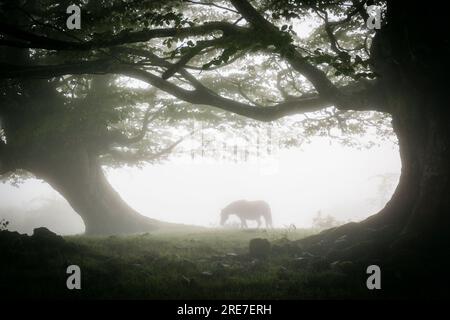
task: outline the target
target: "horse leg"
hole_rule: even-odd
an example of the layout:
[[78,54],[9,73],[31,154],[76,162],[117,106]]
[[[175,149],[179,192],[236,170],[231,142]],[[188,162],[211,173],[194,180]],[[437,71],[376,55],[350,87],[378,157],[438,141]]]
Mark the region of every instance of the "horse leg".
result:
[[247,228],[247,224],[245,219],[243,218],[241,218],[241,228]]
[[261,217],[258,217],[257,222],[257,228],[259,229],[261,225],[262,221],[261,223]]
[[265,215],[265,219],[266,229],[271,228],[273,228],[272,224],[271,219],[266,216]]

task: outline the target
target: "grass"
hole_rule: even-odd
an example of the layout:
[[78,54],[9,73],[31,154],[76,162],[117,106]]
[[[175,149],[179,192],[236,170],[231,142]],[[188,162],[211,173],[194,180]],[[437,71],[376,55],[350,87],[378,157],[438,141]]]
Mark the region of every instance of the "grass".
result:
[[[301,265],[301,250],[292,242],[312,234],[316,230],[228,230],[184,227],[179,229],[165,230],[141,235],[100,237],[73,236],[65,237],[62,244],[32,242],[24,238],[18,248],[11,247],[1,255],[10,263],[0,263],[0,286],[4,287],[1,293],[11,296],[106,299],[290,299],[343,298],[368,296],[363,273],[356,275],[333,271],[319,260],[312,266]],[[249,256],[249,241],[254,238],[266,238],[272,243],[272,251],[268,258],[256,259]],[[67,276],[66,269],[71,263],[80,266],[82,274],[82,290],[67,290],[65,284]]]

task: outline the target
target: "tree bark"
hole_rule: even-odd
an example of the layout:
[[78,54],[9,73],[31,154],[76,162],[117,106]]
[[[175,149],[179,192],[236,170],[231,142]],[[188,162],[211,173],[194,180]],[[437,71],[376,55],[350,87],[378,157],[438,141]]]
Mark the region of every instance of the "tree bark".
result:
[[396,109],[393,113],[393,128],[398,138],[401,161],[402,165],[400,181],[391,199],[382,211],[364,222],[367,225],[378,227],[385,225],[396,226],[400,236],[425,236],[436,237],[440,235],[448,235],[450,230],[450,134],[449,130],[450,116],[448,109],[449,102],[441,98],[439,93],[431,91],[426,88],[412,88],[405,84],[395,94],[395,101],[390,105]]
[[113,188],[107,180],[96,156],[92,156],[84,148],[75,148],[69,151],[55,153],[50,156],[45,156],[40,159],[35,159],[27,169],[47,182],[67,200],[72,207],[83,219],[85,226],[85,234],[90,235],[126,234],[151,231],[157,228],[160,222],[141,215],[127,204]]
[[393,120],[393,128],[398,138],[402,167],[400,182],[391,200],[378,216],[368,221],[382,221],[401,226],[400,231],[402,235],[447,235],[450,228],[450,115],[450,101],[445,84],[447,80],[446,71],[450,69],[447,56],[449,49],[448,40],[433,38],[433,34],[445,26],[445,14],[432,7],[415,4],[404,5],[397,1],[388,3],[387,25],[379,32],[374,40],[372,51],[372,59],[375,71],[379,74],[387,104],[387,110],[391,113]]
[[350,247],[358,242],[367,240],[385,244],[384,248],[407,247],[419,243],[422,252],[438,246],[444,247],[450,243],[450,98],[448,92],[448,71],[450,67],[448,56],[450,52],[448,38],[432,38],[440,30],[446,30],[446,10],[436,10],[434,6],[425,6],[414,3],[404,4],[400,1],[388,1],[387,22],[376,34],[371,49],[371,58],[374,70],[378,75],[380,94],[385,102],[385,111],[391,114],[393,128],[398,138],[402,167],[399,183],[391,199],[381,211],[358,224],[354,223],[330,230],[302,242],[309,246],[322,241],[331,245],[337,238],[348,235]]

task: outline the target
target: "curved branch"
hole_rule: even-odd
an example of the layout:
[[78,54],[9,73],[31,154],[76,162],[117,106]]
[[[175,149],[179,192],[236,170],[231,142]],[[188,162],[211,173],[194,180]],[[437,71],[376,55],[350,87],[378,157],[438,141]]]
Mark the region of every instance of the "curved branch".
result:
[[182,100],[195,104],[200,104],[212,106],[227,111],[257,120],[264,121],[272,121],[288,115],[299,113],[310,112],[316,111],[332,105],[332,103],[318,96],[302,98],[278,104],[273,106],[263,107],[258,107],[246,104],[220,96],[208,89],[199,87],[192,91],[181,88],[172,83],[162,79],[148,72],[128,66],[121,65],[116,67],[115,72],[146,82]]
[[157,160],[161,158],[170,154],[174,149],[177,146],[189,136],[193,134],[191,133],[183,137],[182,137],[173,143],[155,153],[139,154],[137,153],[120,151],[115,149],[110,149],[108,152],[114,159],[122,161],[134,162],[141,161],[152,161]]
[[176,73],[182,68],[193,58],[203,50],[210,47],[217,45],[221,46],[227,43],[228,39],[225,37],[221,37],[216,39],[210,40],[198,41],[194,47],[190,48],[188,52],[183,56],[174,64],[172,65],[163,73],[162,78],[164,79],[168,79]]
[[339,89],[346,98],[345,105],[342,100],[334,100],[320,94],[304,96],[274,105],[263,107],[254,106],[223,97],[208,89],[184,69],[179,70],[181,74],[194,85],[195,90],[187,90],[144,70],[139,69],[131,65],[117,63],[106,60],[93,61],[62,65],[38,66],[27,67],[17,66],[13,69],[0,71],[0,78],[28,77],[27,76],[48,78],[70,74],[95,74],[114,73],[137,79],[148,83],[182,100],[190,103],[207,105],[247,117],[262,121],[272,121],[288,115],[316,111],[336,104],[342,109],[365,110],[377,110],[373,104],[378,98],[376,87],[373,82],[365,82],[355,83]]
[[210,22],[202,25],[182,28],[167,28],[147,29],[139,31],[131,31],[125,30],[120,32],[111,38],[107,39],[97,39],[83,42],[67,41],[54,39],[32,33],[21,29],[13,25],[0,22],[0,34],[15,37],[16,41],[0,39],[0,45],[45,49],[50,50],[78,50],[83,51],[101,48],[111,47],[131,43],[145,42],[155,38],[194,36],[205,35],[215,31],[221,31],[224,35],[241,34],[247,32],[248,29],[225,22]]

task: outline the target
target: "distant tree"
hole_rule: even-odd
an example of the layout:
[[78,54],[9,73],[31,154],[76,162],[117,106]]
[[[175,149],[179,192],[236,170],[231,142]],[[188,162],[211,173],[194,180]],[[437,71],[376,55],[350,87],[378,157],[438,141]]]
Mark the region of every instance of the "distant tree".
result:
[[378,183],[377,192],[374,196],[369,199],[369,203],[378,207],[383,205],[387,203],[392,195],[394,191],[397,184],[398,184],[399,174],[395,173],[385,173],[383,174],[377,175],[370,178],[371,179],[375,179]]
[[344,224],[344,222],[339,221],[334,217],[328,214],[326,216],[321,214],[323,213],[319,210],[313,218],[312,228],[322,229],[326,229],[336,227],[340,225]]

